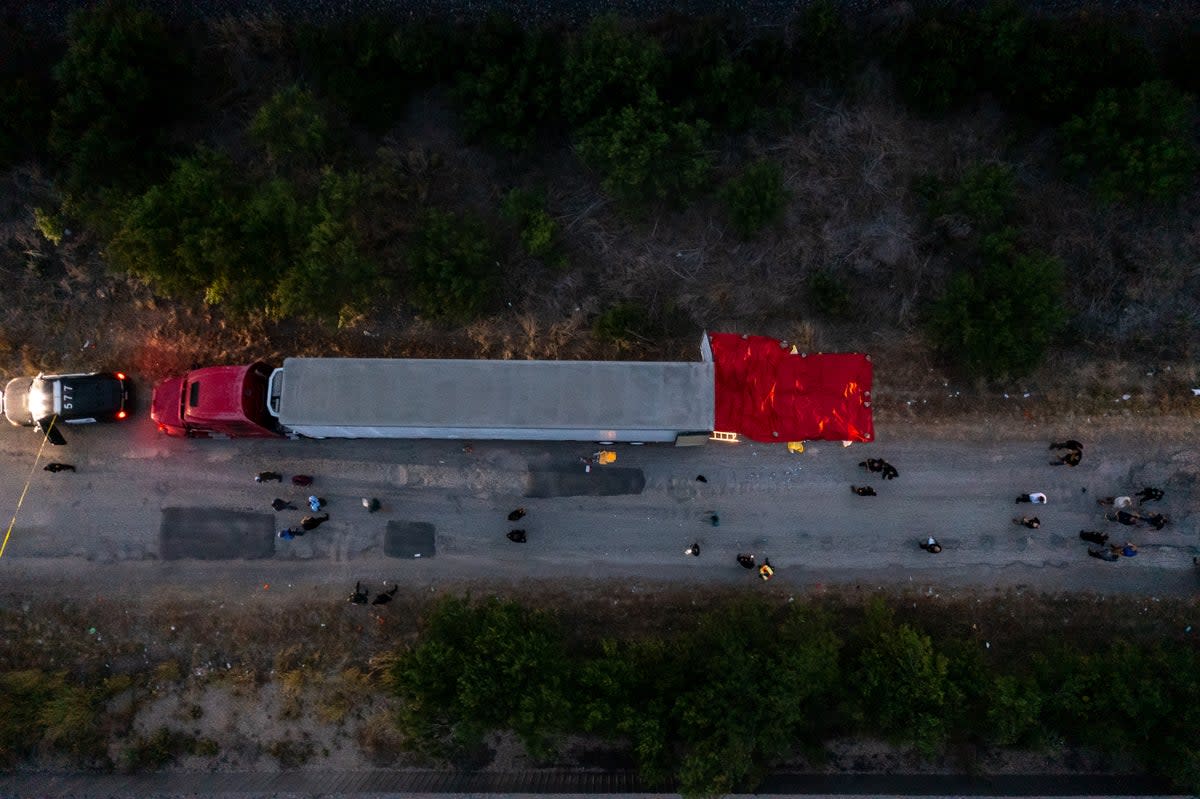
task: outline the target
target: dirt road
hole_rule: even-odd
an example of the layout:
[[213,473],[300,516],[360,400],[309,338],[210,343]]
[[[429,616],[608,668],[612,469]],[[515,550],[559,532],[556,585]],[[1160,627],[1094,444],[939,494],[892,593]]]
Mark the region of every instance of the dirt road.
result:
[[[0,429],[0,514],[7,523],[29,475],[33,479],[0,568],[6,592],[47,591],[66,583],[75,591],[107,595],[138,594],[166,584],[248,589],[268,582],[342,593],[358,579],[430,586],[479,578],[516,582],[580,578],[655,581],[759,582],[733,560],[738,551],[769,557],[777,572],[771,589],[840,583],[1013,586],[1178,595],[1196,592],[1197,516],[1200,433],[1191,419],[1157,419],[1142,423],[1084,422],[1069,430],[988,420],[957,426],[880,425],[878,443],[848,447],[816,441],[798,456],[775,446],[710,444],[700,449],[619,446],[617,468],[641,470],[645,487],[637,494],[527,498],[533,469],[600,483],[608,466],[579,478],[589,446],[475,442],[469,453],[457,442],[351,441],[183,441],[164,438],[144,418],[132,424],[69,430],[70,446],[46,450],[42,459],[72,462],[79,472],[52,474],[33,467],[40,437],[26,429]],[[246,533],[268,558],[219,560],[164,559],[164,536],[176,535],[176,544],[221,527],[230,511],[250,520]],[[1171,523],[1163,531],[1106,523],[1096,497],[1135,492],[1146,484],[1165,489],[1166,499],[1148,507],[1168,513]],[[388,557],[383,543],[390,523],[422,522],[435,527],[436,555],[415,560]],[[1140,555],[1109,564],[1088,557],[1079,529],[1106,530],[1115,541],[1134,540]],[[268,532],[299,523],[308,492],[326,497],[331,521],[300,539],[281,541]],[[1076,437],[1085,443],[1083,463],[1076,468],[1048,466],[1047,443],[1055,437]],[[255,484],[253,474],[266,469],[315,475],[312,491],[285,484]],[[887,482],[856,467],[866,457],[884,457],[899,468],[900,478]],[[166,509],[197,521],[196,531],[162,527]],[[1043,490],[1051,499],[1046,506],[1015,505],[1016,493]],[[946,549],[936,556],[919,550],[916,543],[932,533]],[[269,503],[277,496],[295,501],[302,510],[274,514]],[[1043,525],[1032,531],[1011,522],[1018,513],[1035,513]],[[511,544],[504,535],[514,525],[528,530],[528,544]],[[370,515],[360,506],[363,495],[381,498],[383,509]],[[504,517],[517,505],[528,508],[527,518],[512,526]],[[849,485],[872,485],[878,497],[855,497]],[[695,540],[701,557],[683,555]],[[719,513],[720,526],[710,525],[709,512]]]

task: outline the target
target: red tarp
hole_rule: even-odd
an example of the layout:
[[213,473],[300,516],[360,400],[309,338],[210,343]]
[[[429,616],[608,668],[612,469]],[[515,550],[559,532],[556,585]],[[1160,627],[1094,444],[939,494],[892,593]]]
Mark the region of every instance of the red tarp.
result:
[[872,441],[874,436],[871,403],[873,367],[868,356],[861,354],[792,354],[774,338],[733,334],[709,334],[715,367],[715,431],[734,432],[751,439],[766,442],[826,440]]

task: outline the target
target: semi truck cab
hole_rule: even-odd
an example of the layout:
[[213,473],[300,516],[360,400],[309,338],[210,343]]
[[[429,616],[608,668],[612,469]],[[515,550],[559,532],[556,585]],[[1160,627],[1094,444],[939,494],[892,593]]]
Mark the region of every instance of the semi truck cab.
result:
[[208,367],[190,371],[183,376],[165,379],[154,387],[151,416],[161,432],[174,437],[202,438],[217,436],[239,438],[274,438],[282,435],[274,418],[267,413],[267,390],[272,367],[260,361],[249,365]]

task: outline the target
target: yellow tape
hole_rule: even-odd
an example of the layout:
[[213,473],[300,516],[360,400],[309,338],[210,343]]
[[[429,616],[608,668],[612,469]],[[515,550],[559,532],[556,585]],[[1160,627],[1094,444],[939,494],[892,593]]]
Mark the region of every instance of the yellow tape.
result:
[[31,484],[32,478],[36,471],[51,430],[57,417],[52,417],[50,423],[47,428],[33,465],[28,476],[3,539],[0,543],[0,558],[2,558],[24,500]]

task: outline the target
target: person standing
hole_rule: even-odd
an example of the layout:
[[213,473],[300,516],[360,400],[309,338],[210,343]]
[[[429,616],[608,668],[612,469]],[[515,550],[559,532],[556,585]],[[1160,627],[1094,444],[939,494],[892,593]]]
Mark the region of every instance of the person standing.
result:
[[364,497],[362,500],[362,504],[368,513],[376,513],[381,507],[381,503],[377,498],[369,497]]
[[526,515],[526,509],[523,507],[519,507],[509,513],[507,517],[508,521],[518,521]]
[[43,467],[44,470],[53,473],[64,471],[76,472],[76,468],[74,465],[57,462],[52,462]]
[[1036,517],[1023,516],[1018,518],[1013,518],[1013,523],[1019,525],[1024,526],[1030,529],[1036,529],[1040,528],[1040,520]]
[[255,482],[261,483],[270,482],[282,482],[282,476],[280,473],[271,471],[264,471],[258,473],[255,477]]
[[512,542],[522,544],[527,542],[527,535],[525,529],[513,529],[508,532],[506,537]]
[[861,497],[872,497],[877,496],[877,492],[872,488],[868,486],[858,486],[852,485],[850,488],[853,493]]
[[700,546],[698,542],[694,542],[690,547],[686,548],[683,554],[698,557],[700,554]]
[[1046,504],[1048,500],[1046,494],[1039,492],[1033,492],[1029,493],[1018,495],[1015,502],[1018,503]]
[[313,513],[318,512],[327,504],[325,499],[314,495],[308,496],[308,503]]
[[933,536],[929,536],[926,541],[919,544],[920,548],[932,554],[936,554],[942,552],[942,547]]
[[1157,501],[1161,501],[1165,495],[1164,491],[1160,489],[1152,487],[1145,487],[1136,495],[1141,502]]
[[753,569],[755,566],[755,555],[748,553],[739,553],[736,558],[737,562],[744,568],[749,569]]
[[764,562],[759,568],[758,572],[760,577],[764,582],[770,580],[774,574],[774,570],[770,563],[769,558],[764,558]]
[[278,512],[285,510],[297,510],[296,506],[290,502],[279,498],[273,500],[271,504],[274,510]]

